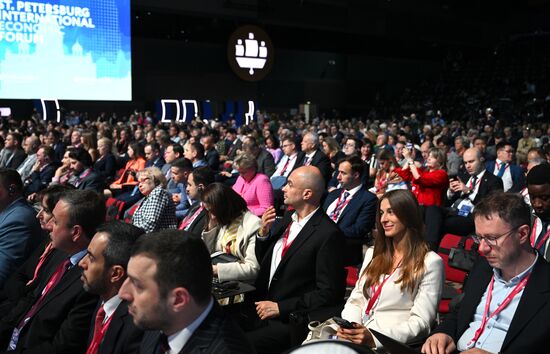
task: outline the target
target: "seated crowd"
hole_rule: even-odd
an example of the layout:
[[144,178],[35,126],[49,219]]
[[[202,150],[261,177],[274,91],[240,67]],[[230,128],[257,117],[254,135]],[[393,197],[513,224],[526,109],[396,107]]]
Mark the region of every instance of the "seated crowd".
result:
[[[71,126],[33,119],[24,124],[9,119],[0,125],[0,326],[0,353],[281,353],[315,339],[337,339],[371,352],[388,352],[383,335],[426,353],[501,353],[536,352],[546,343],[550,330],[544,319],[550,315],[550,248],[550,171],[549,124],[543,123],[504,126],[491,115],[466,123],[427,119],[421,122],[415,114],[398,121],[267,119],[237,127],[234,121],[192,121],[188,123],[155,124],[150,113],[111,125],[101,121],[72,122]],[[441,256],[441,243],[448,233],[475,244],[469,254],[475,261],[465,282],[457,285],[447,282],[448,259]],[[449,286],[459,287],[460,296],[448,314],[440,309],[440,301]],[[225,297],[216,295],[215,288],[223,285],[251,289]],[[484,128],[489,123],[513,134]],[[319,320],[320,328],[307,324]]]

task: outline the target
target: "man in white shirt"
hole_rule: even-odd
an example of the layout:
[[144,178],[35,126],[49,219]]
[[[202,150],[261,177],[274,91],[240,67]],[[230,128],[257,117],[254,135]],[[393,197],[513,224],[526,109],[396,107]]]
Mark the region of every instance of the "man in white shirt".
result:
[[280,160],[276,167],[275,171],[271,177],[271,182],[274,190],[281,189],[286,182],[287,178],[290,174],[296,165],[298,153],[295,142],[293,138],[288,137],[282,140],[282,148],[284,155]]
[[504,192],[520,192],[525,186],[525,176],[520,166],[511,163],[512,161],[514,151],[512,145],[505,141],[496,144],[496,149],[497,159],[486,163],[486,168],[487,170],[503,180]]
[[128,313],[128,304],[118,296],[118,292],[126,277],[126,271],[131,249],[139,236],[143,234],[143,230],[133,225],[119,221],[113,221],[98,227],[95,235],[88,246],[85,256],[80,260],[79,265],[83,269],[81,278],[85,291],[100,296],[100,304],[93,317],[95,321],[90,330],[87,353],[92,354],[104,353],[117,354],[136,353],[144,332],[134,325],[131,317]]
[[426,341],[422,348],[422,353],[433,354],[452,353],[458,351],[464,353],[529,353],[538,352],[547,345],[550,334],[550,326],[544,325],[550,315],[550,265],[532,249],[530,242],[530,209],[521,196],[514,194],[500,192],[489,195],[477,205],[474,211],[475,228],[476,234],[473,238],[479,245],[479,250],[482,255],[470,273],[464,289],[464,296],[458,309],[446,316],[443,322]]
[[40,140],[34,136],[30,136],[25,139],[23,144],[23,148],[27,156],[25,159],[17,169],[21,177],[22,182],[25,183],[26,179],[31,175],[33,167],[36,162],[37,158],[36,154],[39,148],[40,144]]
[[128,277],[119,291],[119,296],[129,302],[129,311],[136,326],[149,331],[145,334],[140,347],[140,353],[145,354],[165,353],[172,354],[196,353],[199,348],[203,354],[231,353],[238,354],[246,354],[254,352],[241,330],[224,313],[215,302],[212,296],[212,267],[209,253],[203,241],[195,238],[185,231],[165,230],[148,234],[138,240],[128,264]]
[[271,206],[262,217],[262,224],[256,240],[256,256],[260,264],[260,269],[255,285],[254,303],[249,303],[250,312],[246,325],[247,335],[258,353],[268,354],[285,352],[291,346],[289,320],[292,313],[299,312],[309,315],[319,309],[338,305],[344,299],[345,279],[343,256],[344,237],[339,229],[320,207],[321,198],[324,191],[324,180],[318,169],[313,166],[304,166],[293,171],[288,178],[287,184],[283,187],[284,203],[294,208],[294,212],[289,212],[271,229],[275,221],[275,209]]

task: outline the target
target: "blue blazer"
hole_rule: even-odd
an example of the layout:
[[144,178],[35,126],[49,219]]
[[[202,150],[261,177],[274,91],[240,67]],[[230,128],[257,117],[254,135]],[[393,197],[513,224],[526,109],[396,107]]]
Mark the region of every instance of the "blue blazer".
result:
[[[364,185],[353,197],[349,203],[342,212],[337,224],[341,231],[342,231],[346,238],[351,238],[358,239],[365,238],[374,226],[375,220],[377,202],[378,202],[376,195],[365,189]],[[342,191],[342,188],[330,192],[323,205],[323,208],[326,212],[330,205],[338,198]]]
[[[510,171],[513,183],[511,189],[507,192],[518,193],[526,186],[525,176],[521,167],[517,165],[513,164],[509,164]],[[487,171],[494,174],[495,166],[496,162],[495,160],[486,162],[486,167]]]
[[17,199],[3,210],[0,214],[0,287],[2,287],[7,279],[17,267],[21,265],[30,255],[36,246],[40,243],[42,235],[41,229],[38,221],[36,218],[36,212],[22,197]]

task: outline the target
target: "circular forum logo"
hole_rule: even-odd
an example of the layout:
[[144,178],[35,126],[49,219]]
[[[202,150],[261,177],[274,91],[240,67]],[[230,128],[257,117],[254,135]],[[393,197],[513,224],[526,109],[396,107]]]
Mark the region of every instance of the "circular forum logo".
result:
[[257,26],[248,25],[239,28],[230,36],[227,53],[230,66],[236,75],[240,78],[246,81],[258,81],[263,79],[270,71],[273,63],[274,55],[273,45],[267,33]]

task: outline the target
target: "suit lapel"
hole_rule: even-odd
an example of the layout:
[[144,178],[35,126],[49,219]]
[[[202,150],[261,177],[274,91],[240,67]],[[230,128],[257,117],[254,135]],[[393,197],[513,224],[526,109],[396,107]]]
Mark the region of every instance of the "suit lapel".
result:
[[37,312],[41,310],[44,306],[57,296],[62,293],[76,281],[80,281],[81,270],[78,266],[74,266],[68,270],[63,276],[57,285],[52,289],[50,293],[46,295],[46,296],[39,306]]
[[218,331],[218,322],[215,320],[217,312],[220,311],[215,302],[210,312],[204,320],[194,332],[179,353],[179,354],[202,353],[210,346]]
[[352,197],[351,195],[351,199],[348,204],[341,213],[341,214],[338,220],[338,223],[343,220],[345,216],[358,208],[359,208],[362,203],[363,192],[360,188]]
[[305,242],[316,230],[321,217],[324,212],[321,207],[319,208],[298,234],[294,240],[289,247],[285,254],[282,258],[274,274],[274,277],[278,274],[287,262],[297,251]]
[[507,345],[517,336],[518,336],[531,320],[538,312],[538,310],[546,304],[549,298],[550,286],[550,275],[548,271],[548,267],[543,267],[544,261],[539,257],[526,287],[525,288],[503,343],[502,350],[505,350]]
[[123,300],[119,305],[113,314],[113,317],[105,334],[100,345],[99,352],[102,353],[112,353],[120,333],[123,327],[124,321],[124,317],[128,315],[127,310],[127,304]]

